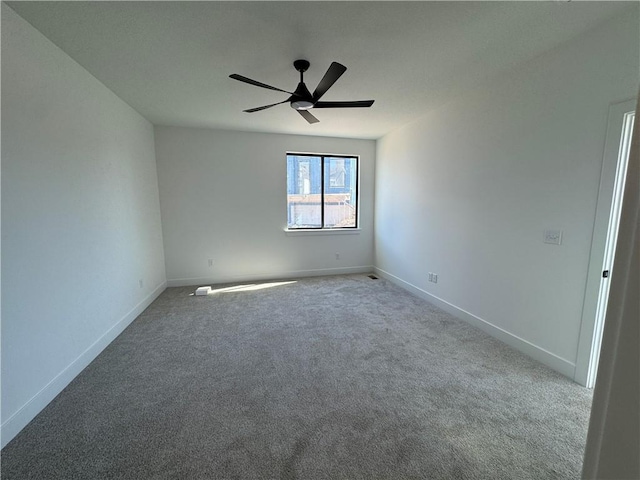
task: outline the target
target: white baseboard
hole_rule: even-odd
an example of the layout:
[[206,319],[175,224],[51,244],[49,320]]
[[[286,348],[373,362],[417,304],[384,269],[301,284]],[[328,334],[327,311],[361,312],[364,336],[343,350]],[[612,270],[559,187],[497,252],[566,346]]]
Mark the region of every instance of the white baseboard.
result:
[[166,289],[166,282],[162,282],[146,297],[125,315],[72,362],[1,425],[0,430],[0,441],[2,449],[10,441],[43,409],[85,368],[136,318]]
[[454,316],[478,328],[504,343],[542,363],[573,380],[575,369],[575,364],[552,353],[499,327],[436,296],[380,268],[374,267],[375,273],[417,296],[426,300]]
[[299,278],[303,277],[337,275],[363,273],[369,273],[373,271],[373,266],[369,265],[367,266],[361,266],[334,268],[329,268],[305,270],[289,271],[277,273],[242,275],[223,275],[216,277],[189,278],[167,279],[167,287],[198,286],[224,283],[252,281]]

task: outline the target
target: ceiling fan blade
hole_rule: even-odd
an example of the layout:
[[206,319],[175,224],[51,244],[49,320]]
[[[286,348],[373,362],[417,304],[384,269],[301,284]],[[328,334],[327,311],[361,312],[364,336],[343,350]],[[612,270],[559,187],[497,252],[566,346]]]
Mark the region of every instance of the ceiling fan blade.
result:
[[307,122],[311,124],[318,123],[319,121],[317,118],[312,115],[309,111],[305,110],[297,110],[299,114],[307,120]]
[[293,92],[286,91],[257,81],[251,79],[237,74],[231,74],[229,77],[236,80],[252,85],[272,90],[286,93],[293,94]]
[[277,105],[285,103],[289,101],[289,99],[279,102],[263,106],[245,110],[242,111],[248,113],[253,113],[259,111],[270,108]]
[[346,67],[336,62],[332,62],[330,66],[324,76],[319,83],[316,89],[313,94],[313,99],[316,100],[320,99],[326,92],[340,77],[347,69]]
[[348,108],[367,107],[371,107],[375,100],[364,100],[362,101],[344,101],[322,102],[318,102],[314,104],[314,108]]

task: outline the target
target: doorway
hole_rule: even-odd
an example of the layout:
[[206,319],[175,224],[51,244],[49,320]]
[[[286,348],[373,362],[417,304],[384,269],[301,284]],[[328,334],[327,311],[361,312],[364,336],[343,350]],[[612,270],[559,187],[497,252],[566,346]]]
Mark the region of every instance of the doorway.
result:
[[624,101],[610,106],[602,169],[594,227],[582,318],[582,326],[580,334],[574,380],[588,388],[593,388],[595,384],[609,293],[610,279],[613,274],[613,267],[619,222],[634,121],[636,100]]

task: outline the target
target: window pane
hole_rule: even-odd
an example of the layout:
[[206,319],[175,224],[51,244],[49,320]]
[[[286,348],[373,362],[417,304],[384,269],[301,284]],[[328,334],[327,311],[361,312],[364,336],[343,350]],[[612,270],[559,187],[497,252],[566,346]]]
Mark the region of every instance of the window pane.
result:
[[324,162],[325,175],[324,214],[324,226],[327,228],[356,227],[356,219],[357,207],[356,203],[357,195],[357,162],[356,158],[341,158],[325,157]]
[[288,214],[288,228],[322,228],[321,196],[321,157],[287,155],[287,192]]

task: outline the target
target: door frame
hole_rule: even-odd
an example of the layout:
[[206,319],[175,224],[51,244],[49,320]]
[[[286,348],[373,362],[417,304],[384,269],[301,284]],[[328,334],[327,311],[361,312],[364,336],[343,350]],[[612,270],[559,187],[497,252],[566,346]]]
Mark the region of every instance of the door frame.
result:
[[[610,277],[603,278],[603,270],[612,271],[615,246],[615,237],[608,243],[609,231],[612,226],[617,233],[623,190],[620,180],[624,181],[624,173],[629,153],[630,141],[625,145],[625,137],[630,139],[633,122],[628,119],[635,114],[636,100],[632,99],[610,105],[600,182],[585,291],[574,378],[576,382],[588,388],[594,388],[602,337]],[[614,225],[610,225],[614,212],[612,208],[618,209]]]

